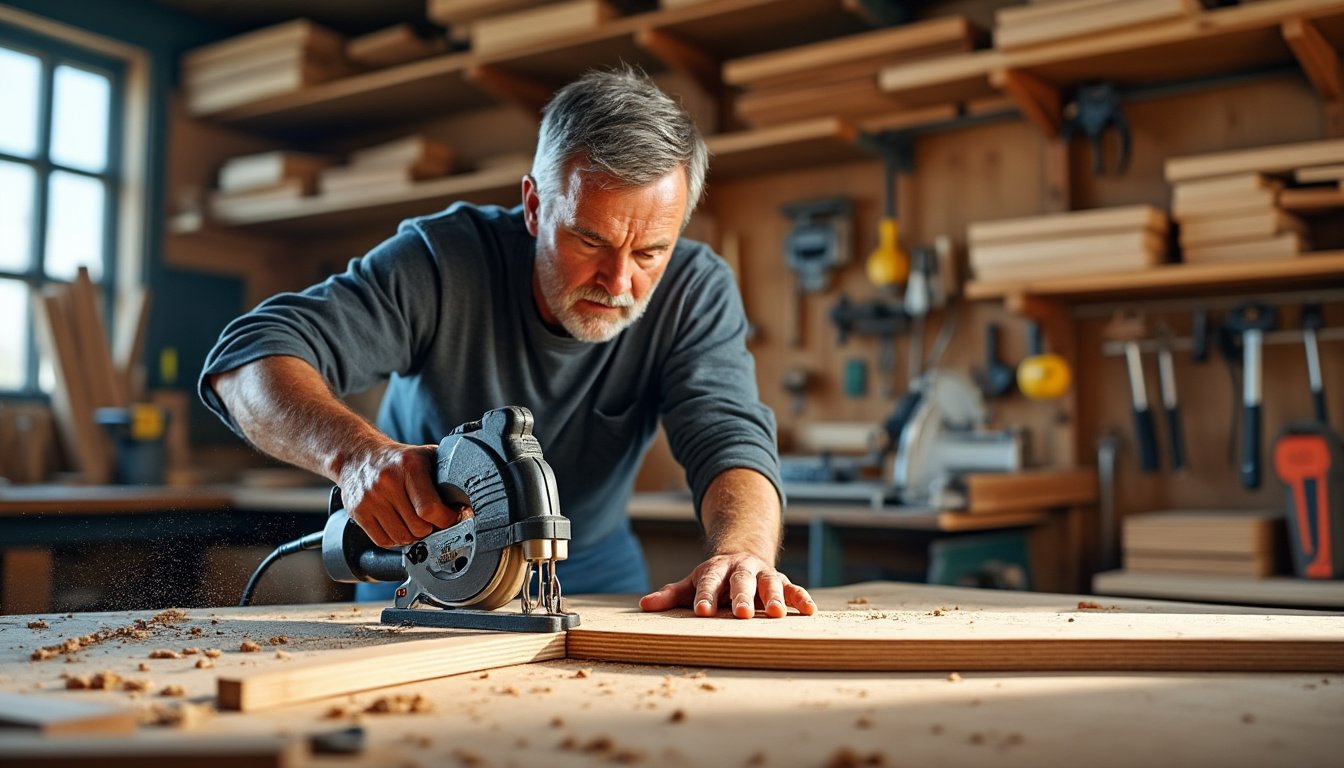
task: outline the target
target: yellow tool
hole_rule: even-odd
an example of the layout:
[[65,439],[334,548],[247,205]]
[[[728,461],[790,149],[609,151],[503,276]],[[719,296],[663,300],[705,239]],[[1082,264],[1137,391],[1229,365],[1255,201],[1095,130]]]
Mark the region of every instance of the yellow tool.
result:
[[1048,400],[1060,397],[1067,392],[1071,384],[1071,370],[1066,360],[1058,354],[1044,352],[1043,334],[1038,323],[1030,321],[1028,326],[1030,355],[1019,364],[1017,371],[1017,380],[1020,391],[1029,398],[1037,400]]
[[900,148],[893,141],[883,141],[881,145],[884,159],[885,199],[885,213],[879,225],[879,245],[867,258],[866,269],[869,280],[877,287],[882,288],[899,285],[905,282],[910,272],[910,257],[900,246],[899,229],[895,206],[895,184]]

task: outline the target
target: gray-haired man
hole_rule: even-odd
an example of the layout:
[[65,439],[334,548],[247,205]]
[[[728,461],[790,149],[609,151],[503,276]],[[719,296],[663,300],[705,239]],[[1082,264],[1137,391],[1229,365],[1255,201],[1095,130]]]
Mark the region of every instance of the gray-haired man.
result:
[[[397,234],[335,276],[300,293],[275,296],[228,326],[207,361],[200,383],[201,398],[242,436],[272,456],[324,475],[340,486],[350,514],[380,546],[403,545],[458,520],[432,487],[436,442],[452,428],[498,406],[523,404],[534,412],[538,437],[557,476],[562,512],[574,522],[569,557],[558,574],[568,593],[645,591],[648,573],[625,512],[634,476],[660,419],[691,486],[708,541],[709,557],[687,577],[642,598],[645,611],[691,606],[704,617],[726,602],[738,617],[751,617],[757,599],[770,617],[816,610],[809,595],[773,568],[782,529],[774,419],[758,399],[752,359],[745,349],[745,318],[731,273],[705,245],[678,239],[703,187],[708,152],[688,115],[640,73],[620,71],[590,74],[560,90],[545,110],[532,172],[522,179],[522,206],[511,210],[457,203],[440,213],[403,222]],[[357,391],[389,378],[376,428],[349,411],[332,393]]]

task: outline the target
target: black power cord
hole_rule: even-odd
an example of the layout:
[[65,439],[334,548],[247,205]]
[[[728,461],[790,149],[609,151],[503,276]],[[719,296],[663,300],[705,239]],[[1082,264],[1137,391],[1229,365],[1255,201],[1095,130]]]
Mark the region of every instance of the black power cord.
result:
[[324,531],[318,531],[281,545],[269,554],[259,565],[252,575],[244,589],[238,606],[250,606],[257,585],[267,569],[275,562],[281,558],[300,551],[321,549]]

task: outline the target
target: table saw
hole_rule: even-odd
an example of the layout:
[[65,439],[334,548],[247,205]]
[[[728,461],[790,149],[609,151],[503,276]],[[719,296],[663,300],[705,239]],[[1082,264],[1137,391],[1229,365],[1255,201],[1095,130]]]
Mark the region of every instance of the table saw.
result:
[[[869,582],[815,591],[821,613],[775,620],[697,619],[684,612],[640,614],[633,596],[570,598],[584,624],[564,634],[502,633],[382,625],[379,604],[334,604],[0,617],[0,702],[10,702],[2,717],[28,726],[0,731],[5,765],[43,764],[87,750],[99,754],[98,765],[182,765],[220,759],[239,765],[591,765],[595,764],[816,766],[843,765],[1335,765],[1344,745],[1344,617],[1330,614]],[[62,704],[97,704],[154,720],[186,704],[186,723],[122,727],[131,732],[80,739],[79,717],[60,718]]]

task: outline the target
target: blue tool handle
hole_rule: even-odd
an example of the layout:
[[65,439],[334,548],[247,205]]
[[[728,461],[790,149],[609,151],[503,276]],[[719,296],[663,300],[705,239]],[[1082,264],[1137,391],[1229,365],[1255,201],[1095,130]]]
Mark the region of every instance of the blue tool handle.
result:
[[1177,406],[1165,409],[1171,454],[1171,470],[1176,471],[1185,468],[1185,449],[1179,409]]
[[1316,420],[1323,425],[1328,424],[1328,418],[1326,406],[1325,394],[1323,390],[1319,389],[1312,392]]
[[1259,488],[1261,481],[1260,447],[1261,443],[1261,404],[1245,404],[1243,411],[1243,435],[1242,458],[1240,472],[1242,486],[1247,489]]
[[1152,472],[1158,470],[1158,461],[1156,441],[1156,429],[1154,415],[1151,408],[1134,409],[1134,421],[1141,469],[1146,472]]

